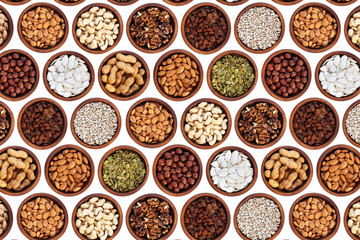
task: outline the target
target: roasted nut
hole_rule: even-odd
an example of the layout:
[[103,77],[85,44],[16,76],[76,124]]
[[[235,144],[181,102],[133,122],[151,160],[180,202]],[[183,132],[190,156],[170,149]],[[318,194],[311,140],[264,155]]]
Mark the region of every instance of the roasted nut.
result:
[[[347,226],[350,228],[352,234],[357,235],[355,236],[360,236],[360,218],[359,220],[360,213],[359,208],[360,210],[360,202],[355,202],[350,208],[348,213],[346,213],[345,212],[345,217],[347,217]],[[346,215],[347,214],[347,216]]]
[[9,211],[3,202],[3,201],[0,200],[0,237],[1,237],[9,226]]
[[10,114],[4,107],[0,105],[0,141],[2,140],[9,134],[11,122],[10,123],[11,117],[10,119]]
[[8,31],[9,29],[9,20],[7,16],[5,15],[4,11],[0,10],[0,47],[3,44],[8,37],[9,33]]

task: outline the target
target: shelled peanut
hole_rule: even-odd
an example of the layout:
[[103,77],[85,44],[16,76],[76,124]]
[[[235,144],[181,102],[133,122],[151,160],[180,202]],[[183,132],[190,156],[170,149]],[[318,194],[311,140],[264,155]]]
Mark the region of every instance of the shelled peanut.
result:
[[321,178],[324,182],[327,188],[335,192],[346,193],[352,191],[357,184],[360,180],[360,171],[359,173],[360,165],[360,161],[358,156],[355,156],[353,152],[347,149],[337,149],[327,155],[321,163]]
[[308,239],[319,239],[324,238],[329,235],[336,225],[336,218],[338,217],[334,208],[328,202],[321,198],[317,197],[309,197],[295,205],[293,213],[293,222],[296,228],[302,236]]
[[265,170],[264,174],[270,186],[273,188],[289,192],[293,191],[302,186],[304,182],[308,179],[307,171],[309,167],[305,160],[298,151],[283,149],[283,148],[271,155],[270,159],[267,160],[264,165],[265,166]]
[[28,154],[28,153],[22,150],[16,150],[9,148],[7,152],[0,154],[0,168],[1,166],[0,175],[0,188],[5,188],[11,191],[20,191],[24,189],[30,185],[36,178],[35,173],[37,167],[32,158]]
[[110,93],[115,93],[116,95],[129,96],[133,94],[139,90],[144,83],[144,76],[146,72],[141,63],[135,56],[131,55],[124,55],[119,52],[116,56],[108,60],[106,64],[101,69],[102,74],[101,76],[101,80],[105,86],[105,89]]
[[188,96],[193,90],[197,85],[200,79],[200,73],[197,66],[196,62],[189,57],[184,54],[173,54],[164,60],[161,64],[158,69],[157,80],[161,89],[168,95],[179,98]]
[[65,149],[60,153],[56,154],[52,159],[49,164],[49,177],[55,188],[61,191],[68,193],[74,193],[79,191],[82,189],[89,179],[92,171],[89,164],[89,160],[81,152],[74,149]]

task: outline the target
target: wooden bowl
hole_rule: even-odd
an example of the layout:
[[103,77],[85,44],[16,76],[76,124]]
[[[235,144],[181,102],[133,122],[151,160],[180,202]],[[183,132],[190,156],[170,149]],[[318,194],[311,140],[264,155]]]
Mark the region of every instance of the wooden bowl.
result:
[[227,218],[226,225],[224,230],[220,235],[215,238],[214,239],[214,240],[218,240],[223,239],[227,232],[228,232],[230,225],[231,217],[229,209],[224,200],[220,197],[216,195],[208,193],[201,193],[192,197],[188,200],[187,200],[182,209],[180,218],[181,224],[183,231],[190,240],[196,240],[188,231],[187,229],[186,229],[184,217],[185,219],[185,213],[188,206],[194,201],[200,198],[207,197],[212,198],[221,203],[223,206],[226,212]]
[[[279,45],[283,38],[285,33],[285,24],[284,19],[281,13],[275,6],[265,3],[254,3],[249,5],[242,9],[242,10],[238,15],[235,21],[234,26],[234,34],[237,41],[242,48],[249,52],[257,54],[261,54],[266,53],[273,50],[274,49]],[[275,44],[269,48],[262,50],[255,50],[251,48],[250,48],[243,43],[238,35],[238,33],[237,26],[241,16],[250,9],[256,7],[265,7],[270,9],[274,11],[278,16],[280,20],[281,24],[281,32],[279,37]]]
[[30,201],[39,197],[47,198],[51,200],[59,206],[59,208],[63,210],[64,214],[64,224],[62,228],[52,239],[56,240],[61,238],[61,237],[65,232],[67,228],[68,222],[68,215],[67,210],[64,204],[56,197],[52,195],[45,193],[36,193],[29,196],[24,200],[22,202],[19,207],[17,214],[17,223],[19,228],[21,232],[27,239],[32,240],[37,240],[40,238],[34,238],[30,236],[30,235],[25,229],[22,225],[21,220],[21,212],[25,204]]
[[0,91],[0,97],[4,98],[5,100],[12,101],[19,101],[24,99],[28,97],[34,92],[37,87],[39,80],[40,73],[38,65],[35,59],[28,53],[24,51],[17,49],[13,49],[0,53],[0,58],[1,58],[8,55],[13,53],[17,53],[20,55],[26,56],[31,61],[36,72],[35,81],[31,89],[26,92],[25,94],[17,96],[18,97],[11,97],[10,95],[6,95],[3,91]]
[[[42,150],[49,149],[55,146],[62,140],[65,135],[67,128],[67,119],[66,114],[64,110],[61,106],[60,104],[53,100],[48,98],[36,98],[25,104],[22,109],[21,109],[18,117],[17,126],[20,136],[26,144],[36,149]],[[21,125],[21,121],[24,113],[27,108],[32,105],[42,101],[44,101],[50,103],[58,108],[63,117],[64,125],[62,132],[60,136],[57,140],[50,144],[45,146],[42,146],[36,145],[30,142],[25,136],[22,130]]]
[[[318,98],[310,98],[302,101],[296,105],[291,114],[289,122],[290,130],[291,134],[298,144],[299,144],[303,147],[309,149],[314,150],[323,148],[330,144],[336,137],[338,132],[340,123],[339,122],[339,118],[335,108],[330,103],[325,100]],[[317,146],[313,146],[303,143],[296,135],[294,129],[293,123],[295,114],[301,106],[302,106],[310,102],[314,102],[314,101],[323,103],[325,105],[331,109],[336,119],[336,127],[335,131],[333,135],[329,140],[322,144]]]
[[309,198],[310,197],[316,197],[322,199],[330,205],[335,211],[337,217],[336,218],[336,225],[334,229],[324,238],[325,237],[320,238],[323,240],[330,240],[336,233],[339,227],[340,223],[340,213],[338,208],[334,202],[328,197],[324,195],[317,193],[308,193],[297,198],[290,208],[289,219],[290,226],[292,230],[298,238],[302,240],[307,240],[312,238],[305,238],[299,233],[294,224],[293,219],[293,212],[296,205],[297,204],[301,201]]
[[353,93],[347,96],[338,98],[330,94],[324,89],[322,87],[319,78],[320,69],[325,61],[335,55],[341,55],[339,56],[345,55],[352,58],[356,61],[358,66],[360,67],[360,60],[356,55],[349,52],[343,51],[336,51],[327,54],[323,57],[321,59],[318,63],[315,72],[315,76],[316,84],[320,92],[326,97],[332,100],[339,101],[344,101],[349,100],[357,96],[360,92],[360,87]]
[[13,35],[14,30],[14,26],[12,18],[10,14],[6,9],[4,6],[0,6],[0,9],[2,12],[8,19],[7,24],[8,22],[8,30],[7,28],[8,35],[6,39],[4,41],[0,46],[0,50],[6,47],[11,40]]
[[[126,128],[129,135],[133,141],[143,147],[151,148],[155,148],[163,146],[170,142],[174,136],[176,132],[177,126],[177,120],[176,115],[172,107],[165,102],[159,99],[155,98],[145,98],[139,100],[132,105],[129,110],[127,114],[126,121]],[[134,134],[130,127],[130,118],[132,110],[136,108],[138,106],[147,102],[153,102],[157,103],[161,105],[172,115],[173,119],[173,128],[172,132],[168,135],[168,137],[164,139],[164,141],[153,144],[149,144],[144,142],[141,142]]]
[[11,5],[22,5],[27,3],[31,1],[32,0],[20,0],[16,1],[12,0],[0,0],[1,1],[6,4]]
[[177,215],[177,211],[174,204],[167,198],[162,195],[156,194],[146,194],[137,198],[130,204],[126,214],[126,223],[128,230],[132,236],[134,238],[140,240],[141,240],[149,239],[145,237],[139,238],[133,230],[130,225],[130,214],[132,213],[132,209],[135,205],[136,203],[140,201],[144,201],[150,198],[157,198],[162,201],[164,201],[168,203],[170,207],[170,214],[173,218],[173,222],[171,228],[168,233],[164,236],[163,236],[157,239],[160,240],[164,240],[170,237],[172,233],[173,233],[175,229],[177,224],[177,220],[178,216]]
[[[54,54],[46,63],[43,72],[43,78],[44,84],[49,93],[56,98],[60,100],[66,101],[70,101],[77,100],[83,97],[89,93],[92,88],[94,83],[94,79],[95,75],[93,67],[90,61],[83,55],[77,52],[69,51],[65,51]],[[74,55],[84,61],[87,67],[90,74],[90,82],[88,87],[81,93],[75,96],[66,98],[58,94],[51,89],[48,80],[47,82],[47,77],[48,69],[51,64],[54,60],[58,58],[63,55]]]
[[[253,187],[257,179],[258,173],[257,165],[255,160],[253,156],[247,151],[246,150],[236,146],[228,146],[221,148],[214,152],[210,157],[207,163],[206,168],[206,176],[209,183],[212,188],[217,192],[223,195],[228,196],[239,196],[246,193],[247,192]],[[210,175],[210,172],[211,164],[217,155],[225,151],[228,150],[234,151],[236,150],[244,154],[248,157],[248,159],[250,162],[253,169],[253,178],[251,182],[243,189],[236,192],[229,193],[221,189],[214,184],[212,179]]]
[[[92,149],[100,149],[105,147],[109,145],[116,139],[119,134],[121,127],[121,118],[120,114],[118,110],[114,104],[108,100],[100,98],[92,98],[84,101],[77,106],[72,115],[70,125],[73,136],[78,143],[85,147]],[[117,129],[111,140],[108,141],[108,142],[101,145],[90,145],[86,143],[79,138],[75,132],[74,125],[74,121],[76,113],[84,106],[89,103],[91,103],[92,102],[100,102],[104,103],[108,105],[114,110],[118,120],[118,124]]]
[[[258,149],[263,149],[272,146],[278,142],[282,137],[285,131],[286,127],[286,117],[285,113],[281,107],[278,104],[271,100],[263,98],[257,98],[259,99],[254,99],[249,101],[242,106],[237,113],[236,116],[234,124],[235,129],[238,136],[243,143],[250,147]],[[282,122],[282,127],[280,132],[277,138],[270,141],[266,144],[262,145],[257,144],[252,142],[248,142],[243,136],[240,132],[238,125],[240,118],[241,113],[247,106],[254,105],[261,102],[263,102],[276,107],[278,110],[279,114],[279,118]]]
[[[183,136],[187,142],[193,146],[198,148],[201,149],[211,149],[216,147],[223,143],[227,138],[228,137],[231,130],[231,123],[232,125],[231,115],[227,107],[221,102],[214,99],[208,98],[203,98],[195,101],[188,106],[185,110],[182,116],[181,121],[181,131]],[[198,144],[193,140],[189,138],[186,132],[185,133],[186,116],[190,109],[197,106],[200,102],[204,102],[213,103],[219,107],[226,116],[227,117],[223,119],[228,119],[227,127],[226,132],[223,136],[222,140],[221,141],[217,141],[214,145],[210,145],[207,143],[202,145]]]
[[[262,82],[264,87],[269,94],[276,99],[283,101],[291,101],[296,99],[300,97],[306,92],[310,85],[311,79],[311,67],[307,59],[300,53],[296,51],[289,49],[283,49],[285,50],[280,50],[272,54],[266,59],[262,69],[262,74],[261,72],[262,78]],[[286,53],[290,53],[292,55],[298,56],[300,59],[304,61],[304,64],[307,69],[308,73],[307,82],[303,89],[296,94],[288,97],[284,97],[282,96],[277,94],[276,91],[273,91],[266,82],[266,69],[268,65],[273,59],[275,57]]]
[[327,0],[328,2],[338,6],[344,6],[352,4],[356,2],[358,0],[351,0],[348,2],[339,2],[335,0]]
[[[86,6],[79,11],[75,17],[73,23],[72,27],[72,31],[73,37],[77,45],[83,50],[89,53],[96,54],[102,54],[107,52],[111,50],[119,43],[122,36],[123,28],[123,24],[121,16],[117,10],[111,6],[106,4],[100,3],[95,3]],[[93,7],[105,8],[113,13],[114,17],[118,20],[119,28],[119,32],[116,39],[114,39],[114,43],[112,46],[108,46],[105,50],[101,50],[100,48],[95,49],[91,49],[89,48],[85,45],[81,43],[79,39],[76,35],[76,30],[78,29],[77,24],[77,22],[81,15],[85,12],[92,8]]]
[[175,2],[172,0],[162,0],[168,4],[176,6],[180,6],[185,5],[193,1],[194,0],[182,0],[182,2]]
[[[326,51],[332,48],[337,42],[340,36],[341,28],[340,21],[336,13],[329,6],[316,2],[311,2],[313,3],[308,3],[303,5],[296,9],[292,16],[290,20],[290,33],[291,37],[297,46],[301,48],[303,50],[312,53],[318,53]],[[320,48],[316,49],[305,47],[302,44],[297,38],[294,33],[294,28],[293,23],[295,19],[296,14],[303,10],[304,10],[310,7],[319,7],[325,10],[335,19],[337,24],[336,35],[334,39],[325,47]]]
[[[202,85],[203,79],[203,74],[204,76],[203,69],[201,63],[196,56],[189,52],[185,50],[180,49],[176,49],[168,52],[162,55],[156,63],[154,69],[154,71],[153,76],[155,85],[160,94],[166,98],[170,100],[177,101],[183,101],[192,98],[200,89]],[[188,57],[197,64],[198,69],[199,73],[199,81],[192,91],[188,96],[184,97],[176,97],[166,94],[164,90],[161,88],[159,83],[157,79],[158,77],[159,68],[164,60],[165,60],[169,58],[174,54],[183,54]]]
[[[68,196],[70,197],[78,195],[82,193],[88,189],[92,182],[94,177],[95,169],[93,161],[90,155],[83,149],[75,145],[74,145],[68,144],[70,145],[64,145],[57,148],[51,152],[46,161],[45,164],[44,174],[47,182],[51,189],[58,194],[64,196]],[[78,192],[67,192],[57,189],[54,184],[50,178],[49,173],[50,163],[53,159],[54,157],[66,149],[70,149],[75,150],[79,152],[81,152],[82,155],[86,157],[89,163],[90,169],[90,176],[87,181]]]
[[[156,53],[161,52],[168,48],[175,40],[177,35],[178,29],[178,23],[175,15],[170,9],[163,5],[155,3],[148,3],[143,5],[142,5],[135,9],[130,15],[127,22],[126,29],[127,35],[130,42],[136,49],[145,53]],[[173,27],[173,33],[171,38],[169,42],[164,45],[161,45],[159,48],[155,49],[148,49],[146,46],[144,47],[139,46],[131,36],[130,29],[131,23],[132,25],[132,20],[135,14],[139,11],[147,9],[151,7],[156,7],[160,9],[160,10],[164,10],[168,12],[171,17],[170,19],[170,23]]]
[[[202,165],[201,160],[198,154],[192,149],[184,145],[176,144],[178,145],[172,145],[167,147],[160,151],[156,157],[155,158],[153,165],[152,173],[153,173],[154,180],[157,186],[165,193],[171,196],[183,196],[188,194],[191,192],[196,189],[200,182],[202,177]],[[178,148],[182,148],[181,149],[189,152],[193,155],[194,155],[196,160],[194,160],[198,163],[199,169],[199,175],[194,185],[190,186],[187,190],[183,191],[181,191],[177,193],[169,189],[160,182],[157,177],[157,166],[159,159],[163,157],[164,153]]]
[[74,6],[82,3],[86,1],[84,0],[79,0],[76,2],[68,2],[64,0],[55,0],[56,2],[65,6]]
[[[121,100],[125,101],[130,100],[136,98],[142,94],[146,89],[150,81],[150,71],[146,62],[141,56],[133,52],[127,51],[118,51],[113,53],[112,53],[105,58],[101,63],[98,72],[98,80],[101,88],[104,92],[107,95],[112,98],[117,100]],[[135,92],[129,96],[125,96],[114,94],[116,93],[111,93],[105,89],[105,85],[104,84],[101,80],[102,73],[101,70],[104,65],[112,58],[116,56],[117,53],[121,53],[125,55],[131,55],[135,57],[142,64],[142,68],[144,68],[145,72],[144,77],[143,75],[144,83],[136,92]]]
[[[226,12],[226,11],[217,5],[209,2],[204,2],[206,3],[200,3],[193,6],[186,12],[182,20],[181,27],[181,31],[182,37],[187,46],[192,50],[197,53],[204,54],[211,54],[216,52],[223,48],[227,43],[230,37],[231,33],[231,23],[229,17]],[[189,41],[186,36],[185,31],[185,27],[186,21],[189,16],[193,11],[197,9],[206,6],[210,6],[210,7],[215,9],[223,14],[224,18],[225,18],[228,26],[228,30],[227,32],[224,40],[220,45],[213,49],[208,51],[201,50],[193,46]]]
[[[236,101],[244,98],[250,94],[252,92],[256,85],[258,77],[258,70],[256,64],[252,58],[248,55],[245,53],[235,50],[231,50],[229,51],[223,52],[216,56],[211,62],[208,69],[207,74],[207,83],[212,93],[219,98],[224,100],[231,101]],[[248,60],[254,71],[254,81],[252,85],[249,90],[245,93],[239,96],[235,97],[228,97],[221,94],[217,91],[214,88],[211,81],[212,81],[211,76],[212,69],[216,63],[218,61],[228,55],[237,55],[242,57]]]
[[[350,46],[355,50],[358,51],[360,51],[360,45],[354,44],[348,34],[348,30],[350,29],[349,24],[350,20],[355,13],[360,11],[360,6],[358,6],[350,12],[345,21],[344,28],[344,34],[345,38]],[[352,4],[350,3],[357,1],[355,0],[356,1],[351,1],[348,3],[346,4]]]
[[359,237],[352,233],[350,228],[348,226],[348,220],[350,219],[349,216],[349,212],[352,206],[356,203],[360,201],[360,195],[350,202],[346,209],[344,213],[344,216],[343,221],[345,229],[349,236],[354,240],[358,240],[359,238]]
[[86,240],[88,239],[85,235],[81,234],[76,226],[77,215],[77,211],[83,203],[89,201],[91,198],[96,197],[105,199],[110,202],[111,202],[114,208],[116,209],[119,216],[117,228],[115,229],[113,235],[110,237],[108,237],[105,239],[110,240],[115,238],[119,232],[121,228],[123,220],[123,217],[122,210],[119,204],[115,199],[110,196],[105,195],[105,194],[96,193],[87,196],[83,198],[78,202],[73,211],[72,216],[72,226],[74,231],[78,237],[82,240]]
[[218,2],[223,4],[226,5],[231,6],[235,6],[243,4],[249,0],[238,0],[234,2],[228,2],[225,0],[217,0]]
[[7,195],[12,196],[20,196],[25,194],[29,192],[33,189],[35,188],[39,181],[41,176],[41,165],[38,159],[35,154],[31,151],[23,147],[19,146],[9,146],[0,150],[0,152],[1,154],[6,152],[7,150],[11,148],[15,150],[22,150],[28,153],[28,155],[33,159],[33,163],[36,165],[36,169],[34,172],[35,178],[32,182],[31,180],[31,184],[22,190],[20,191],[7,190],[6,188],[0,188],[0,192]]
[[[149,175],[150,170],[149,169],[149,165],[147,160],[144,154],[139,150],[133,147],[129,146],[117,146],[107,151],[103,156],[100,161],[98,169],[98,175],[100,184],[102,185],[105,190],[114,195],[119,196],[128,196],[133,194],[137,192],[145,185]],[[111,189],[104,181],[102,175],[102,169],[104,162],[107,158],[110,155],[114,153],[119,150],[125,150],[133,152],[139,155],[145,166],[146,173],[144,179],[140,185],[135,189],[131,191],[127,192],[119,192]]]
[[6,136],[1,140],[0,141],[0,146],[6,142],[10,137],[13,131],[15,122],[14,116],[11,110],[4,102],[0,101],[0,106],[4,107],[6,109],[7,113],[6,115],[10,125],[10,127]]
[[[313,173],[313,168],[311,160],[307,154],[305,152],[298,148],[291,146],[281,146],[272,150],[267,154],[262,163],[261,168],[261,175],[265,185],[273,192],[282,196],[292,196],[302,192],[310,183],[312,179]],[[287,150],[294,150],[300,153],[300,156],[304,158],[305,162],[308,166],[308,168],[306,172],[308,178],[305,180],[301,186],[297,188],[293,191],[289,191],[281,190],[277,188],[274,188],[269,185],[268,180],[265,176],[265,162],[270,159],[271,156],[275,153],[279,152],[280,148],[281,150],[283,148]]]
[[[46,53],[54,51],[61,47],[65,42],[68,36],[69,28],[69,24],[66,16],[59,8],[54,5],[44,2],[38,2],[40,3],[36,3],[32,4],[24,9],[19,18],[17,28],[19,36],[23,44],[28,48],[33,51],[41,53]],[[59,15],[64,21],[65,26],[64,33],[61,40],[57,42],[55,46],[54,47],[44,48],[40,48],[31,46],[29,42],[27,41],[22,33],[22,28],[21,23],[24,16],[29,11],[37,8],[38,7],[45,7],[49,8]]]
[[110,3],[121,6],[127,6],[135,3],[139,0],[130,0],[127,2],[121,2],[114,0],[108,0]]
[[358,100],[356,101],[349,106],[344,115],[342,125],[343,131],[345,136],[348,140],[350,143],[359,148],[360,148],[360,143],[355,142],[350,136],[348,132],[347,133],[346,124],[346,119],[348,115],[353,108],[359,104],[360,104],[360,100]]
[[7,201],[1,196],[0,195],[0,200],[2,203],[7,209],[8,216],[7,227],[4,232],[0,235],[1,238],[5,239],[6,235],[7,236],[11,229],[13,224],[13,213],[11,207]]
[[282,5],[294,5],[303,1],[304,0],[292,0],[288,1],[284,0],[272,0],[276,3]]
[[240,230],[237,223],[237,215],[239,211],[241,206],[246,203],[250,199],[263,197],[273,201],[278,207],[281,215],[281,221],[279,225],[279,227],[272,237],[268,238],[268,240],[274,240],[280,233],[284,225],[285,217],[283,208],[280,202],[274,197],[270,195],[263,193],[254,193],[256,194],[252,194],[244,198],[238,205],[234,213],[234,224],[236,232],[237,232],[242,239],[251,240],[245,236]]
[[325,183],[323,179],[321,177],[321,173],[322,163],[325,159],[325,157],[329,155],[337,149],[345,149],[350,151],[354,153],[354,155],[360,157],[360,153],[355,149],[351,147],[346,145],[341,144],[339,145],[335,145],[325,150],[320,157],[317,163],[317,166],[316,171],[318,180],[322,188],[327,192],[335,196],[340,197],[347,196],[352,194],[359,190],[360,186],[360,182],[357,182],[355,186],[352,191],[346,192],[340,192],[334,191],[328,188]]

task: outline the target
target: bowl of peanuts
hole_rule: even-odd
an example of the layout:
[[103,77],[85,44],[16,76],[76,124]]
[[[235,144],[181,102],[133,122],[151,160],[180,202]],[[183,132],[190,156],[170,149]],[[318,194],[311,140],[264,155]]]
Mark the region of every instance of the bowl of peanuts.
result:
[[1,164],[0,177],[0,192],[12,196],[17,196],[25,194],[29,192],[36,186],[40,179],[41,171],[41,166],[37,158],[34,153],[27,149],[19,146],[10,146],[0,150],[0,160]]
[[345,228],[346,231],[353,240],[358,240],[360,235],[359,220],[359,213],[360,213],[358,209],[360,209],[360,195],[350,202],[345,211],[343,220]]
[[146,89],[149,83],[150,77],[150,72],[148,66],[143,58],[139,55],[135,53],[127,51],[121,51],[110,54],[101,62],[98,73],[98,77],[100,85],[103,91],[109,96],[117,100],[130,100],[136,98],[142,94]]
[[289,196],[297,194],[303,191],[310,183],[312,179],[313,173],[313,169],[311,161],[307,154],[303,151],[297,148],[290,146],[282,146],[276,148],[268,153],[264,159],[261,167],[262,171],[261,172],[262,178],[266,186],[273,192],[280,195],[285,196]]
[[92,160],[89,154],[83,149],[75,145],[64,145],[57,148],[51,152],[47,159],[45,163],[45,177],[48,184],[52,190],[58,194],[65,196],[75,196],[80,194],[84,192],[91,184],[94,177],[94,165]]
[[7,236],[11,229],[13,224],[13,215],[11,207],[7,201],[1,196],[0,197],[0,209],[2,210],[0,213],[0,238],[5,239],[6,235]]

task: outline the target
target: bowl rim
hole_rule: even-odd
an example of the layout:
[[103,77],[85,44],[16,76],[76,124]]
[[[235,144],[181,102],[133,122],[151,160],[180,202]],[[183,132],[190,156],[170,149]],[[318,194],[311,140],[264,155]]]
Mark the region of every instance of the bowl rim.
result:
[[7,141],[11,136],[13,132],[16,120],[15,122],[15,119],[13,113],[7,104],[5,104],[5,102],[0,101],[0,106],[4,107],[7,112],[9,119],[7,119],[10,123],[10,127],[8,131],[8,132],[4,138],[0,140],[0,146],[7,142]]
[[14,220],[13,220],[14,218],[12,210],[10,205],[3,196],[0,196],[0,201],[7,209],[8,216],[7,227],[3,233],[0,235],[4,240],[7,235],[8,235],[11,230]]
[[[269,99],[263,98],[257,98],[249,101],[242,105],[236,114],[236,115],[234,123],[234,127],[238,137],[244,144],[250,147],[257,149],[262,149],[267,148],[274,145],[275,144],[282,138],[285,132],[286,128],[287,118],[286,120],[286,115],[282,108],[275,102]],[[282,127],[280,132],[276,139],[274,139],[267,143],[268,144],[261,145],[251,142],[246,141],[242,134],[240,132],[238,125],[240,118],[241,113],[244,109],[250,105],[254,105],[257,103],[262,103],[260,102],[266,103],[273,106],[277,108],[279,113],[280,113],[282,121]]]
[[360,196],[358,196],[352,200],[348,205],[344,213],[344,216],[343,221],[345,229],[349,236],[354,240],[358,240],[359,238],[352,233],[350,228],[348,226],[347,222],[349,219],[349,212],[351,207],[356,203],[360,201]]
[[351,0],[347,2],[339,2],[332,0],[327,0],[328,2],[334,5],[341,6],[346,6],[354,3],[358,0]]
[[[44,169],[44,173],[46,180],[47,183],[52,190],[56,193],[60,195],[69,197],[74,196],[76,196],[84,192],[88,189],[92,182],[94,177],[95,169],[93,161],[91,157],[85,150],[80,147],[70,144],[66,144],[68,145],[63,145],[58,147],[52,151],[49,155],[46,160]],[[87,158],[89,164],[88,164],[90,168],[90,176],[87,181],[81,189],[77,192],[65,192],[56,188],[50,178],[49,174],[50,162],[52,162],[54,157],[66,149],[76,150],[77,152],[81,152],[81,154]]]
[[[164,148],[156,155],[153,165],[152,170],[153,177],[156,184],[163,192],[171,196],[175,196],[175,197],[179,196],[183,196],[188,194],[192,192],[192,191],[196,189],[200,182],[202,177],[202,169],[203,169],[201,160],[199,156],[196,152],[196,151],[187,146],[179,144],[174,144],[176,145],[171,145]],[[190,152],[195,158],[198,164],[199,168],[199,175],[197,179],[196,180],[195,184],[188,188],[187,190],[176,193],[170,190],[159,181],[157,177],[157,171],[156,169],[159,159],[163,157],[164,153],[173,150],[177,148],[181,148],[183,150]]]
[[[106,152],[101,159],[98,166],[98,178],[100,183],[105,190],[111,194],[118,196],[128,196],[133,194],[139,191],[146,183],[149,176],[149,172],[150,172],[149,168],[149,164],[147,159],[145,155],[139,150],[138,149],[131,146],[123,145],[118,146],[114,147]],[[102,170],[104,162],[107,158],[109,155],[114,154],[114,153],[119,150],[125,150],[138,154],[143,162],[145,166],[146,173],[144,178],[140,185],[135,189],[131,191],[125,192],[118,192],[109,188],[109,187],[104,181],[102,175]]]
[[56,2],[65,6],[75,6],[84,2],[86,1],[84,0],[79,0],[75,2],[68,2],[61,0],[55,0]]
[[[219,54],[213,59],[209,65],[207,72],[207,83],[209,88],[214,95],[219,98],[223,100],[230,101],[235,101],[240,100],[248,96],[254,89],[257,83],[258,79],[258,70],[257,66],[255,62],[250,56],[243,52],[236,50],[228,50],[230,51],[226,51]],[[215,90],[213,86],[211,80],[212,82],[211,75],[212,69],[216,63],[218,61],[222,59],[228,55],[236,55],[244,58],[249,62],[253,69],[254,73],[254,79],[252,84],[248,91],[241,95],[234,97],[228,97],[221,94]]]
[[135,3],[139,0],[131,0],[127,2],[121,2],[114,0],[108,0],[110,3],[121,6],[127,6]]
[[288,2],[287,2],[283,0],[274,0],[272,1],[278,4],[287,6],[292,5],[298,4],[299,3],[303,1],[304,0],[295,0]]
[[[0,9],[3,13],[8,19],[7,24],[8,22],[8,30],[7,28],[8,35],[4,41],[0,46],[0,50],[1,50],[7,46],[11,40],[14,32],[14,24],[12,18],[10,14],[4,6],[0,5]],[[6,2],[2,0],[4,3]]]
[[[204,2],[195,5],[188,9],[182,19],[181,24],[181,33],[183,40],[188,47],[193,51],[200,54],[211,54],[219,51],[226,45],[229,40],[231,33],[231,23],[230,19],[225,10],[218,5],[208,2]],[[187,19],[191,13],[199,8],[206,7],[204,6],[208,6],[215,9],[223,15],[227,23],[228,30],[225,37],[223,42],[219,45],[211,50],[201,50],[197,48],[194,47],[189,41],[186,36],[185,31],[185,24]]]
[[359,148],[360,148],[360,143],[355,142],[350,136],[346,128],[346,121],[347,117],[352,109],[358,105],[359,103],[360,105],[360,100],[358,100],[354,102],[349,106],[344,114],[344,116],[342,122],[342,126],[344,134],[348,141],[353,145]]
[[184,0],[181,2],[177,3],[171,0],[163,0],[164,2],[170,5],[176,6],[180,6],[185,5],[193,1],[194,0]]
[[[253,187],[257,180],[258,176],[258,169],[255,158],[251,155],[251,153],[244,149],[236,146],[225,146],[215,151],[209,158],[207,162],[206,169],[206,176],[209,183],[212,188],[217,192],[223,195],[228,196],[239,196],[244,194],[250,190]],[[212,179],[210,175],[210,172],[211,164],[216,156],[227,150],[234,151],[236,150],[246,155],[253,169],[253,176],[252,180],[245,188],[235,192],[229,193],[222,190],[214,184]]]
[[228,6],[235,6],[243,4],[247,2],[249,0],[240,0],[233,2],[227,2],[223,0],[216,0],[220,3]]
[[21,0],[16,2],[8,0],[0,0],[2,2],[9,5],[13,5],[17,6],[18,5],[22,5],[27,3],[31,1],[32,0]]

